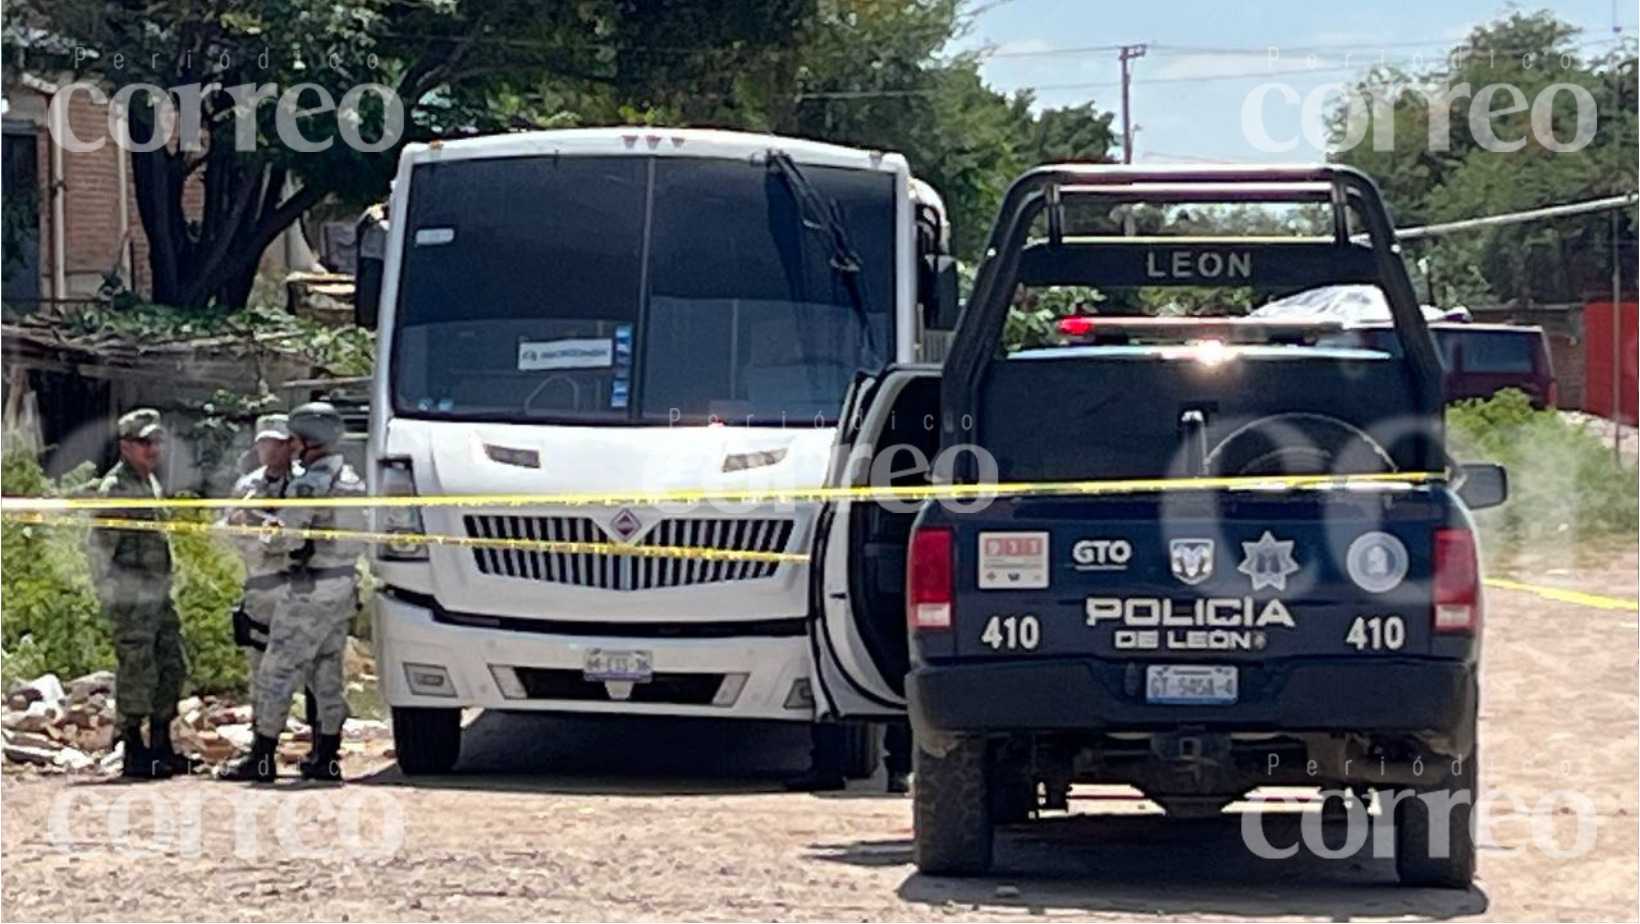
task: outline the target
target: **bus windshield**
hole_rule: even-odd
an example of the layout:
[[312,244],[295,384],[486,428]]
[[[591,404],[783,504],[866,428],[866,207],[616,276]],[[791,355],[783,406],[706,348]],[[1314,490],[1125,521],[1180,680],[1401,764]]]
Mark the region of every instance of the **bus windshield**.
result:
[[865,255],[851,286],[835,256],[828,230],[800,207],[790,180],[761,163],[741,160],[665,157],[531,157],[456,161],[418,166],[412,176],[392,362],[392,395],[399,414],[440,418],[571,423],[706,423],[769,425],[834,419],[856,372],[878,370],[891,354],[896,186],[890,173],[805,166],[801,174],[836,218],[857,253]]

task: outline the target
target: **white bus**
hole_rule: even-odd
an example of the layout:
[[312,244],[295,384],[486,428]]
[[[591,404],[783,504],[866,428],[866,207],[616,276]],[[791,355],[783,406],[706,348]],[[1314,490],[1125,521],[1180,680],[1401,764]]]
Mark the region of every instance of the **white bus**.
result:
[[[886,368],[924,363],[955,321],[955,274],[942,205],[899,155],[787,138],[707,130],[610,128],[511,134],[408,146],[394,185],[380,284],[360,286],[360,319],[380,330],[368,442],[372,493],[421,496],[585,494],[819,486],[862,476],[837,460],[850,428],[838,427]],[[904,641],[863,638],[847,624],[847,569],[814,579],[804,562],[711,561],[405,543],[376,547],[372,623],[381,689],[392,711],[398,761],[406,774],[446,772],[457,760],[463,708],[827,721],[900,712]],[[376,512],[378,529],[457,536],[690,547],[807,554],[814,550],[822,504],[691,506],[598,505],[390,508]],[[879,580],[891,591],[903,565],[903,542]]]

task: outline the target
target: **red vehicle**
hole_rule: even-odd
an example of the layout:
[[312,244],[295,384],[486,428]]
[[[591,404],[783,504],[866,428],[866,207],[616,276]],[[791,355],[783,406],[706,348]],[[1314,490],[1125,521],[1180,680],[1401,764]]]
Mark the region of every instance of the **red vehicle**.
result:
[[[1429,328],[1439,350],[1443,367],[1446,398],[1448,402],[1488,398],[1505,388],[1519,389],[1529,397],[1534,408],[1555,407],[1557,397],[1555,380],[1546,338],[1540,327],[1498,324],[1452,323],[1430,323]],[[1394,330],[1386,324],[1357,328],[1365,346],[1393,351],[1395,346]]]

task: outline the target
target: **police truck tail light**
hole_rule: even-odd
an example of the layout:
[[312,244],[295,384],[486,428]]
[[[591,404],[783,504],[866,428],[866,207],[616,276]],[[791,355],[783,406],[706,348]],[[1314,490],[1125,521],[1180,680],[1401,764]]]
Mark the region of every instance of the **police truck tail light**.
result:
[[[412,497],[417,495],[410,460],[402,458],[385,458],[380,461],[379,480],[382,495],[389,497]],[[388,506],[381,509],[380,531],[392,534],[404,534],[408,537],[425,535],[420,507],[409,506]],[[427,560],[428,548],[425,542],[415,539],[388,541],[378,547],[378,556],[385,560],[408,561]]]
[[1057,326],[1059,333],[1067,337],[1079,337],[1086,336],[1092,333],[1094,328],[1094,318],[1087,316],[1069,316],[1058,319]]
[[913,534],[908,554],[907,575],[907,616],[911,628],[920,630],[947,629],[951,624],[954,572],[953,554],[954,536],[949,528],[928,528],[918,530]]
[[1481,615],[1480,581],[1477,549],[1473,533],[1462,529],[1437,529],[1434,535],[1434,595],[1433,628],[1436,632],[1471,632],[1479,626]]

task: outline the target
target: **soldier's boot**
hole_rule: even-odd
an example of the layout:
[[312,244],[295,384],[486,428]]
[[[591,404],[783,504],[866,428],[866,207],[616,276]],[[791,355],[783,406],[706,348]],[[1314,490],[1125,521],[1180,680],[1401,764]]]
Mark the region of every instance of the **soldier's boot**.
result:
[[303,779],[338,782],[343,779],[339,759],[339,754],[342,736],[338,734],[331,735],[319,734],[314,737],[314,746],[309,755],[298,762],[299,771]]
[[189,775],[199,771],[204,763],[198,759],[180,755],[175,751],[171,738],[170,722],[156,718],[150,721],[150,759],[155,763],[164,765],[168,771],[167,775]]
[[157,759],[143,738],[141,721],[126,723],[120,734],[124,743],[122,777],[134,779],[164,779],[172,775],[169,762]]
[[277,776],[276,760],[277,738],[257,734],[250,752],[237,760],[229,763],[220,769],[217,774],[218,779],[226,781],[274,783]]
[[305,707],[304,718],[310,730],[310,734],[317,738],[319,727],[319,714],[318,701],[310,685],[304,688],[304,699]]

